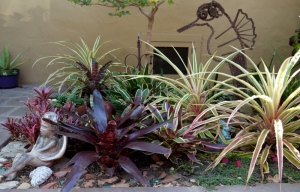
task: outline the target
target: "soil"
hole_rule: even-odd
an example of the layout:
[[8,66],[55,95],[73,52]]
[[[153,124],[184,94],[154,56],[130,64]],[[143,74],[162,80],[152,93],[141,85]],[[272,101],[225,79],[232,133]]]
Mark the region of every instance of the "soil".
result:
[[[189,186],[203,186],[209,189],[214,189],[215,186],[226,185],[243,185],[246,183],[246,179],[250,162],[250,158],[241,158],[238,156],[231,157],[227,164],[222,163],[213,170],[211,171],[204,172],[205,169],[217,155],[200,154],[197,159],[200,159],[201,164],[192,163],[185,157],[180,158],[178,166],[171,163],[163,157],[156,155],[149,156],[142,153],[135,153],[129,157],[134,162],[145,177],[149,180],[152,187]],[[143,186],[121,168],[117,168],[113,177],[109,177],[104,174],[96,163],[89,165],[86,171],[76,184],[74,188],[98,188],[121,187],[140,187]],[[70,170],[70,168],[66,168],[65,165],[69,158],[62,158],[52,169],[54,174],[38,188],[61,188],[65,181],[67,174]],[[286,161],[285,160],[284,167],[283,182],[288,183],[300,182],[300,171],[298,170]],[[269,162],[271,173],[265,174],[264,182],[278,182],[277,173],[277,162]],[[35,168],[28,166],[19,172],[16,179],[17,181],[30,183],[29,173]],[[249,185],[255,185],[261,182],[261,177],[257,165],[248,184]],[[242,163],[237,167],[236,161],[240,161]]]

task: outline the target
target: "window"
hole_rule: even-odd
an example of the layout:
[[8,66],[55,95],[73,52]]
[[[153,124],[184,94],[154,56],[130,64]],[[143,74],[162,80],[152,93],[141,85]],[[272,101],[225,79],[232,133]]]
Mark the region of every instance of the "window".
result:
[[[167,57],[185,74],[187,73],[184,65],[188,64],[188,58],[191,58],[192,53],[192,49],[193,43],[196,52],[198,64],[201,60],[200,56],[201,54],[201,49],[202,35],[182,34],[170,35],[158,34],[154,34],[152,37],[151,44],[155,47]],[[152,66],[153,74],[176,75],[176,71],[165,61],[154,54],[152,62]],[[176,52],[176,51],[179,52],[180,58]],[[180,56],[183,61],[181,61]],[[175,52],[174,47],[176,50]]]
[[[188,54],[189,48],[187,47],[155,47],[172,61],[184,74],[188,74],[184,65],[186,65],[188,61]],[[170,65],[164,60],[158,56],[154,54],[153,59],[153,74],[177,74],[177,72],[173,69],[174,68]],[[174,50],[175,48],[176,50],[176,51]],[[178,55],[179,53],[180,57]],[[175,52],[177,51],[178,53]],[[181,60],[180,58],[181,56]]]

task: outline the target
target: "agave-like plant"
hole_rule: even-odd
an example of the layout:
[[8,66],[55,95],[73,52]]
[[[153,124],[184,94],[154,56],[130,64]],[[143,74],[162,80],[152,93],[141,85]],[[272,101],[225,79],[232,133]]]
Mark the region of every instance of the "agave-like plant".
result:
[[[252,60],[246,55],[245,56],[255,69],[256,73],[252,73],[240,67],[235,63],[225,58],[224,59],[231,64],[239,68],[244,73],[236,78],[226,74],[222,74],[243,84],[249,91],[238,89],[227,83],[223,82],[229,89],[233,89],[238,97],[242,99],[230,115],[228,121],[235,116],[237,111],[246,104],[253,108],[256,114],[252,116],[243,116],[250,122],[249,126],[245,126],[232,140],[231,142],[212,163],[206,170],[213,168],[230,152],[241,147],[248,147],[255,146],[252,154],[252,158],[248,172],[247,181],[248,182],[253,172],[256,162],[260,157],[260,169],[262,180],[264,177],[264,171],[268,171],[267,157],[271,151],[277,153],[278,161],[278,170],[280,182],[282,178],[283,162],[283,157],[300,170],[300,154],[297,148],[299,146],[300,136],[295,131],[300,128],[300,119],[295,119],[300,113],[300,86],[292,91],[288,97],[283,100],[283,95],[289,85],[293,80],[293,78],[299,76],[300,69],[293,69],[300,57],[300,50],[292,57],[285,60],[284,61],[276,74],[274,68],[271,72],[263,61],[264,72],[260,71]],[[248,82],[243,80],[242,77],[247,77]],[[258,75],[259,81],[254,77]]]
[[106,88],[105,82],[109,76],[109,72],[107,69],[113,64],[117,64],[110,61],[105,64],[100,64],[104,58],[110,56],[116,59],[111,53],[118,49],[113,49],[108,51],[101,55],[99,55],[101,48],[108,42],[100,43],[100,36],[98,36],[95,41],[93,47],[90,49],[86,43],[81,39],[81,45],[77,43],[73,43],[64,41],[54,42],[50,42],[53,44],[59,45],[64,47],[73,53],[75,55],[67,54],[60,54],[53,56],[49,56],[43,57],[37,60],[33,65],[33,66],[41,60],[46,59],[51,59],[47,66],[55,64],[61,65],[61,67],[54,72],[49,75],[49,76],[43,85],[45,85],[53,81],[57,81],[57,79],[63,79],[53,84],[53,86],[58,88],[59,92],[62,90],[63,85],[67,85],[65,92],[67,92],[75,86],[81,88],[82,92],[87,92],[85,93],[91,96],[95,88],[99,90]]
[[18,59],[24,51],[23,51],[17,55],[14,59],[11,59],[11,55],[8,47],[7,45],[6,47],[4,47],[2,52],[0,54],[0,70],[8,70],[13,69],[27,62],[28,61],[18,62],[17,61]]
[[66,123],[60,121],[56,123],[46,119],[44,120],[61,127],[57,132],[59,134],[78,139],[91,144],[94,146],[94,150],[90,149],[86,151],[82,151],[75,154],[75,156],[66,164],[69,165],[74,164],[72,170],[68,175],[63,187],[62,188],[62,192],[67,192],[75,185],[77,181],[84,172],[85,168],[92,163],[96,162],[105,170],[106,174],[111,175],[114,173],[114,168],[119,165],[127,172],[137,179],[141,183],[146,186],[150,185],[149,181],[145,178],[143,176],[133,162],[128,158],[124,152],[124,148],[161,154],[169,156],[172,150],[153,143],[140,141],[135,141],[140,137],[151,132],[164,125],[167,121],[139,129],[135,129],[145,107],[141,102],[141,96],[135,98],[135,102],[131,105],[130,110],[128,110],[118,119],[107,122],[107,116],[104,102],[102,97],[98,90],[94,90],[93,95],[93,103],[94,109],[90,111],[91,118],[89,120],[89,126],[84,127],[76,126]]

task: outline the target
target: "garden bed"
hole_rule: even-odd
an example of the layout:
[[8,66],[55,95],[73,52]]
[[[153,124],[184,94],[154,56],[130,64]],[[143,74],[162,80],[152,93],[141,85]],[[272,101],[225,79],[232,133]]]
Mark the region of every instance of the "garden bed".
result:
[[[201,164],[195,164],[185,158],[181,158],[179,165],[174,165],[167,160],[157,155],[151,156],[147,156],[141,153],[134,153],[131,158],[143,174],[150,182],[152,187],[179,187],[202,186],[209,190],[214,190],[216,186],[231,185],[245,185],[250,162],[251,159],[245,157],[241,158],[237,156],[230,157],[227,164],[223,163],[219,164],[216,168],[205,172],[205,168],[209,165],[216,156],[214,154],[210,155],[204,154],[198,156]],[[86,172],[78,181],[74,188],[100,188],[123,187],[142,187],[142,185],[135,180],[127,173],[121,169],[117,169],[114,176],[110,177],[106,176],[100,169],[98,165],[95,163],[89,166],[86,170]],[[61,162],[56,164],[52,169],[54,173],[46,182],[39,186],[39,188],[61,188],[66,178],[67,173],[71,169],[64,167],[67,158],[63,158]],[[294,168],[289,162],[285,161],[283,171],[283,183],[300,183],[300,171]],[[263,183],[269,183],[278,182],[277,171],[278,167],[276,162],[269,162],[270,173],[265,174],[265,178]],[[26,168],[19,172],[17,177],[15,180],[21,183],[25,182],[30,183],[29,174],[34,168],[28,165]],[[248,185],[254,186],[261,183],[261,176],[259,170],[259,166],[256,166]],[[237,166],[237,161],[241,162]]]

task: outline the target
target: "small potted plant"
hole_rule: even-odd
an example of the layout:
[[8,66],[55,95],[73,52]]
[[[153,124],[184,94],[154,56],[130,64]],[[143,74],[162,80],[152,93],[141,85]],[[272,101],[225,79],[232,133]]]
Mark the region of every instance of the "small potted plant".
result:
[[13,88],[18,86],[18,79],[20,71],[20,70],[15,67],[17,67],[25,63],[26,61],[21,62],[17,62],[17,60],[23,52],[19,53],[14,59],[11,59],[11,55],[9,51],[9,48],[6,46],[0,54],[0,88]]

